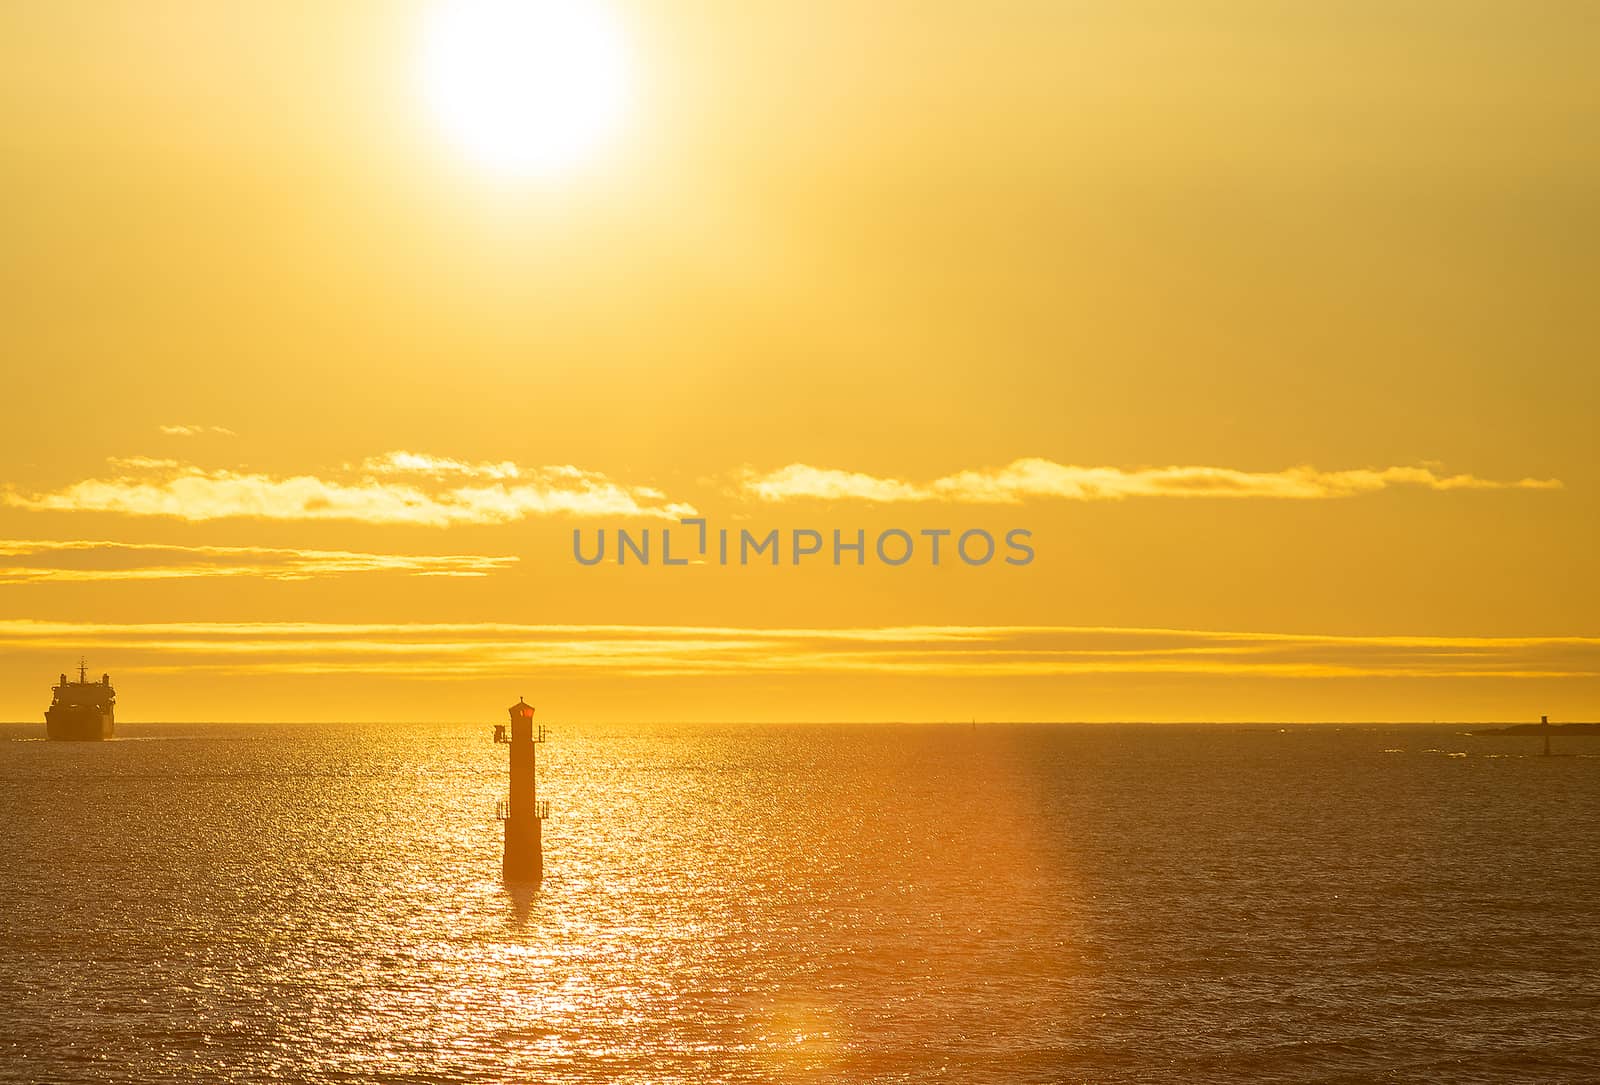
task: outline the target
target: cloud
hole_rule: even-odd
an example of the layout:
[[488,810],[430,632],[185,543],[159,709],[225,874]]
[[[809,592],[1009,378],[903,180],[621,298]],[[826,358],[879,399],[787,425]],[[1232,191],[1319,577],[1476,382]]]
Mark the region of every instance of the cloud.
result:
[[852,500],[876,503],[939,502],[970,504],[1014,504],[1036,498],[1088,501],[1137,497],[1318,499],[1348,497],[1402,486],[1441,491],[1469,489],[1559,489],[1562,482],[1527,478],[1506,483],[1464,474],[1444,475],[1432,465],[1327,471],[1304,465],[1273,472],[1251,472],[1205,465],[1133,468],[1068,466],[1041,458],[1018,459],[1006,467],[966,470],[922,483],[797,463],[763,474],[747,468],[737,475],[737,492],[768,503],[801,499]]
[[[453,476],[494,479],[515,479],[521,477],[521,469],[514,463],[507,461],[496,463],[483,462],[475,463],[405,451],[392,451],[381,456],[367,458],[361,466],[364,471],[379,475],[412,474],[437,478]],[[560,470],[546,467],[546,471]]]
[[183,579],[201,577],[255,577],[274,580],[301,580],[355,573],[386,572],[425,576],[482,577],[507,568],[519,559],[511,556],[463,555],[401,555],[311,549],[127,543],[110,541],[0,540],[0,584],[86,582]]
[[239,517],[281,520],[344,520],[378,524],[407,524],[441,527],[457,524],[501,524],[536,516],[679,518],[696,514],[693,505],[671,502],[653,487],[621,485],[602,474],[567,465],[525,469],[510,465],[475,465],[408,453],[392,453],[368,462],[344,479],[313,475],[278,476],[142,458],[112,460],[112,466],[124,472],[117,477],[86,479],[45,494],[24,494],[9,489],[0,498],[4,504],[37,511],[96,511],[138,516],[165,516],[194,521]]
[[[284,475],[233,469],[213,469],[175,460],[142,456],[110,458],[115,477],[85,479],[46,493],[0,492],[0,504],[41,511],[95,511],[200,521],[236,517],[282,520],[337,520],[444,527],[455,524],[502,524],[538,516],[678,518],[697,515],[694,505],[671,500],[655,486],[621,484],[602,473],[567,465],[527,467],[508,461],[475,462],[398,449],[328,473]],[[1017,460],[1005,467],[967,470],[922,482],[796,463],[763,474],[747,467],[736,474],[735,496],[771,503],[810,499],[885,504],[930,502],[1007,505],[1038,499],[1094,501],[1137,497],[1319,499],[1346,497],[1404,487],[1438,491],[1477,489],[1559,489],[1560,480],[1497,481],[1466,474],[1445,474],[1435,465],[1323,471],[1305,465],[1267,473],[1198,466],[1124,468],[1071,466],[1037,458]]]
[[180,461],[172,459],[140,456],[130,457],[107,457],[107,464],[118,470],[130,471],[175,469],[182,466]]
[[163,435],[184,437],[197,436],[208,434],[226,436],[237,436],[234,430],[220,426],[171,424],[158,426],[159,430]]
[[1364,636],[1129,628],[1032,626],[934,626],[770,629],[704,626],[536,625],[497,623],[224,623],[85,624],[0,619],[0,650],[71,654],[86,649],[121,657],[120,670],[153,672],[202,670],[222,674],[360,674],[436,680],[489,676],[588,675],[607,678],[874,675],[927,679],[984,677],[1025,678],[1115,675],[1256,677],[1291,679],[1394,678],[1509,680],[1600,677],[1600,636],[1480,637]]

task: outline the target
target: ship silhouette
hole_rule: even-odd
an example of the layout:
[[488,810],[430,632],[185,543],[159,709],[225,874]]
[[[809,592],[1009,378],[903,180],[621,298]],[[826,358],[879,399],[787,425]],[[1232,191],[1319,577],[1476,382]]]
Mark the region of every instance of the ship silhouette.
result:
[[79,677],[77,682],[69,682],[65,673],[61,673],[59,684],[54,687],[52,702],[45,714],[48,740],[100,741],[111,738],[114,730],[115,693],[107,673],[97,682],[89,682],[86,677],[86,661],[80,657]]

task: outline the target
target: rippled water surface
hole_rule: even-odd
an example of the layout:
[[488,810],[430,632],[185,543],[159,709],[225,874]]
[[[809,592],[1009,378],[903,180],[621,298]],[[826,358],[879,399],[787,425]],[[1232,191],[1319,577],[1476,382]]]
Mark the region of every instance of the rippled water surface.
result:
[[1536,738],[1471,738],[1450,727],[833,726],[559,727],[543,751],[541,795],[552,800],[542,889],[512,892],[501,884],[495,802],[504,788],[505,754],[482,725],[124,725],[110,744],[44,743],[41,724],[0,729],[0,1081],[1207,1081],[1600,1081],[1600,738],[1557,739],[1571,757],[1538,758]]

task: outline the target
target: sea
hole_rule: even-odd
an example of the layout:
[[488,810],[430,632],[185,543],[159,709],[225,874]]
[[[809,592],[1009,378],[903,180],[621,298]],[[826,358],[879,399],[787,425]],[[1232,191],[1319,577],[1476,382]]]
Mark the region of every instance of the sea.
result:
[[539,795],[552,804],[544,835],[545,877],[538,889],[503,884],[496,802],[505,792],[508,759],[486,724],[122,724],[110,743],[44,742],[42,724],[0,725],[0,1082],[1600,1082],[1600,737],[1558,737],[1548,759],[1535,736],[1472,736],[1460,725],[561,725],[540,750]]

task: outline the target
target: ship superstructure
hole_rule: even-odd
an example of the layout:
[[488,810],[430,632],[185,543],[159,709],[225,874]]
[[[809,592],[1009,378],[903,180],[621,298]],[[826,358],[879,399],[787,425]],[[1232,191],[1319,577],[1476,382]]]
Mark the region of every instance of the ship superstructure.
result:
[[54,687],[52,702],[45,714],[48,738],[52,740],[98,741],[111,738],[114,730],[115,693],[107,673],[97,682],[88,681],[86,675],[86,661],[80,658],[79,676],[77,682],[69,682],[65,673],[61,674],[59,684]]

